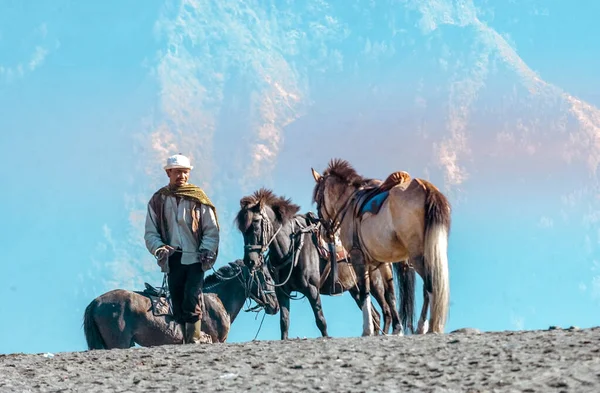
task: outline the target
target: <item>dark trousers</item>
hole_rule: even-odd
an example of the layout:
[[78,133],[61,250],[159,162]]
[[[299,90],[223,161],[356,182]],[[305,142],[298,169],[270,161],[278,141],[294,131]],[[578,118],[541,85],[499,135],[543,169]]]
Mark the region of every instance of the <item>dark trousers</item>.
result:
[[176,251],[169,259],[169,266],[168,283],[174,315],[175,319],[180,323],[194,323],[202,318],[204,306],[202,292],[204,281],[204,273],[201,263],[196,263],[189,265],[182,265],[181,260],[182,254]]

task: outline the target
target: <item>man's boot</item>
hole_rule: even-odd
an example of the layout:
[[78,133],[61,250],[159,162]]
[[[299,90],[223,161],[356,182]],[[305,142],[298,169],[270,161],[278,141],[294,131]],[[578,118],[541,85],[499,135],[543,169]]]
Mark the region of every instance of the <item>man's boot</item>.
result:
[[184,343],[189,344],[208,343],[212,343],[212,337],[209,335],[201,331],[201,321],[199,320],[194,323],[185,323]]

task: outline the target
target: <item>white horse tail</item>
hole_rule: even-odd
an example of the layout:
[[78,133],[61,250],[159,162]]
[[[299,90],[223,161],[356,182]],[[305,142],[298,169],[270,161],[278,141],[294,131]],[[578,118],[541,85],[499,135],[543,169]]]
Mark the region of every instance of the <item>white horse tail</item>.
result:
[[450,291],[447,253],[451,219],[451,206],[446,197],[432,184],[423,180],[419,179],[425,186],[426,191],[425,210],[424,264],[427,273],[425,283],[430,299],[430,331],[437,333],[443,333],[447,319],[449,304],[449,295]]

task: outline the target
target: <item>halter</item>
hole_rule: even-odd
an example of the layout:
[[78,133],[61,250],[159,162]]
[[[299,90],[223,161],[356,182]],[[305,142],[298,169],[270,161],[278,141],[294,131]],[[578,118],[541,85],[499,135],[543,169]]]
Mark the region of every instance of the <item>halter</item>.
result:
[[[304,234],[318,230],[320,223],[314,223],[296,231],[295,226],[297,222],[295,217],[292,222],[292,228],[290,248],[286,254],[282,257],[283,262],[280,266],[274,266],[268,263],[270,272],[276,271],[291,263],[292,265],[286,278],[283,282],[272,284],[276,287],[282,287],[290,280],[293,270],[296,265],[302,248],[304,244]],[[261,265],[265,259],[269,262],[270,256],[270,245],[283,227],[282,223],[265,244],[261,244],[273,230],[273,225],[265,211],[261,209],[260,214],[262,229],[261,238],[258,244],[251,244],[245,245],[246,252],[253,251],[258,251]],[[296,247],[296,236],[301,236]]]
[[[325,234],[328,239],[330,244],[334,242],[335,238],[335,234],[339,229],[344,218],[356,196],[356,191],[353,192],[343,204],[341,209],[334,215],[330,214],[324,202],[325,196],[325,182],[328,175],[319,180],[317,199],[316,201],[317,207],[317,213],[320,221],[325,229]],[[330,218],[327,221],[323,216],[322,212],[323,208]]]
[[[245,251],[248,252],[255,251],[259,253],[260,263],[262,264],[265,258],[264,254],[268,251],[271,244],[283,226],[281,224],[278,229],[273,233],[269,240],[266,244],[249,244],[244,246]],[[269,236],[269,234],[273,232],[273,226],[266,213],[264,209],[261,209],[260,214],[262,231],[261,232],[261,236],[260,243]]]
[[[262,287],[267,284],[263,273],[263,283],[255,276],[260,271],[247,269],[246,274],[243,267],[236,264],[231,265],[237,272],[230,277],[218,276],[219,281],[214,284],[208,286],[202,289],[204,292],[222,284],[224,282],[237,278],[244,289],[246,298],[253,300],[257,303],[257,305],[244,311],[253,311],[261,309],[265,307],[265,302],[260,299],[262,293],[266,295],[274,293],[274,291],[269,291]],[[252,292],[252,286],[255,280],[257,280],[257,295],[255,296]]]

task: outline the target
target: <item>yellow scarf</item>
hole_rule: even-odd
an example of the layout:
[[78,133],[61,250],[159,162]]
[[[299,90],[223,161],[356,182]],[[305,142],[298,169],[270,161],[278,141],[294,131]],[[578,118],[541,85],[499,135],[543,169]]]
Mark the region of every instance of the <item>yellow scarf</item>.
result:
[[[219,225],[217,215],[216,208],[202,189],[192,184],[187,184],[172,190],[168,185],[158,190],[153,196],[150,201],[150,204],[157,216],[157,226],[163,242],[166,242],[167,236],[167,225],[163,210],[164,208],[163,200],[162,196],[172,196],[179,197],[190,200],[194,202],[206,205],[212,209],[215,217],[217,227],[219,230]],[[200,234],[200,223],[195,215],[192,215],[192,231],[196,237]]]
[[187,184],[172,190],[167,186],[162,188],[157,191],[160,195],[171,196],[179,197],[197,202],[205,205],[210,207],[213,211],[218,229],[219,227],[217,215],[216,208],[209,198],[201,188],[195,185],[191,184]]

